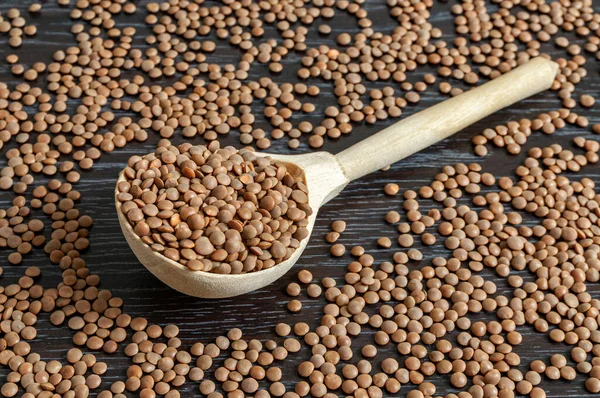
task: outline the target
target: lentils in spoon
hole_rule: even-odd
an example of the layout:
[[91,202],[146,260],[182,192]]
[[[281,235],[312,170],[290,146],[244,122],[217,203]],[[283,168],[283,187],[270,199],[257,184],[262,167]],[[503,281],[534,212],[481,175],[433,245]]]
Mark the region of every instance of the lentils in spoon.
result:
[[288,259],[308,234],[306,227],[312,211],[308,203],[307,188],[300,180],[289,173],[285,164],[258,155],[249,149],[238,150],[230,146],[221,149],[217,140],[206,146],[193,146],[188,143],[176,147],[164,140],[155,152],[142,157],[136,156],[131,157],[123,173],[125,180],[118,185],[120,208],[139,237],[156,252],[193,270],[226,274],[238,274],[268,269]]

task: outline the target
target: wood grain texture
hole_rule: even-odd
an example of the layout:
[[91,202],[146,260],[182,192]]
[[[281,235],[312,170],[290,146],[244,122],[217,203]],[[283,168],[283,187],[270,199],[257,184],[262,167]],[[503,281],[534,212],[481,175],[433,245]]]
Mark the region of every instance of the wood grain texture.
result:
[[[151,152],[158,137],[153,136],[145,143],[132,145],[103,156],[91,172],[85,172],[76,188],[82,192],[80,210],[94,218],[90,248],[84,255],[90,270],[102,277],[102,286],[125,300],[124,310],[134,316],[145,316],[153,323],[175,323],[180,327],[182,340],[187,344],[199,341],[208,342],[232,327],[240,327],[250,338],[271,339],[275,323],[305,321],[314,326],[319,322],[323,301],[303,298],[303,310],[294,316],[284,309],[288,299],[284,292],[285,284],[296,279],[293,269],[276,283],[251,294],[231,299],[207,300],[188,297],[165,286],[139,263],[123,237],[115,211],[113,195],[116,178],[130,156]],[[396,236],[395,227],[384,224],[383,217],[387,211],[401,208],[402,198],[384,196],[382,188],[385,183],[396,182],[404,189],[414,189],[431,181],[443,165],[459,162],[481,162],[485,170],[497,176],[512,175],[516,166],[525,158],[525,154],[509,157],[499,148],[482,160],[472,153],[470,138],[485,128],[558,109],[561,105],[554,92],[545,92],[486,118],[449,139],[393,165],[390,171],[374,173],[350,184],[343,193],[325,205],[320,213],[307,248],[295,269],[307,268],[318,278],[329,276],[340,279],[351,256],[333,259],[323,238],[333,220],[345,219],[349,226],[339,241],[349,246],[361,243],[378,261],[388,260],[397,247],[387,250],[376,247],[375,240],[381,236]],[[51,62],[52,52],[74,44],[68,10],[57,6],[55,0],[46,0],[39,16],[29,16],[26,9],[30,2],[22,0],[2,0],[0,6],[2,14],[10,7],[17,7],[39,28],[35,38],[26,38],[22,47],[15,51],[7,46],[7,35],[0,36],[0,79],[13,87],[17,82],[3,58],[8,54],[15,52],[26,66],[38,61]],[[41,315],[38,324],[38,337],[32,344],[33,349],[41,354],[44,360],[64,359],[73,334],[66,326],[59,328],[50,325],[47,315]],[[517,348],[524,366],[534,359],[548,359],[552,353],[567,353],[566,345],[550,343],[548,337],[523,325],[524,343]],[[42,267],[41,284],[55,287],[61,276],[60,268],[51,264],[40,249],[26,258],[23,266],[4,266],[3,284],[14,283],[27,264]],[[310,30],[307,41],[309,47],[325,44],[334,45],[337,33],[358,31],[353,19],[340,13],[331,22],[333,33],[325,38],[314,29]],[[568,126],[551,136],[534,134],[524,149],[557,142],[568,147],[574,135],[592,136],[590,129]],[[392,120],[372,126],[357,126],[351,134],[336,141],[327,140],[324,149],[335,154],[390,124]],[[573,382],[542,380],[549,397],[570,397],[593,396],[585,392],[582,375]],[[366,6],[377,30],[389,34],[397,24],[389,15],[384,0],[367,0]],[[108,355],[100,353],[97,357],[110,365],[103,386],[107,386],[114,380],[124,380],[129,359],[120,354]],[[430,22],[443,30],[446,41],[453,39],[453,23],[449,9],[453,2],[435,4]],[[587,78],[577,89],[578,94],[588,93],[597,96],[600,92],[599,64],[590,59]],[[292,386],[298,379],[295,370],[298,361],[308,358],[310,354],[305,349],[283,365],[285,385]],[[323,90],[317,101],[316,121],[321,118],[323,109],[335,100],[330,83],[314,80]],[[406,109],[404,117],[439,102],[445,98],[433,89],[421,94],[421,103]],[[293,79],[298,68],[300,55],[291,53],[283,62],[285,72],[272,78],[280,82]],[[119,17],[119,23],[136,28],[141,36],[150,30],[143,23],[142,12],[131,18]],[[220,63],[236,62],[241,55],[223,45],[213,58]],[[440,395],[453,391],[446,377],[432,377]],[[600,183],[600,167],[592,165],[579,174]],[[484,270],[483,275],[498,284],[500,294],[511,292],[505,281]],[[188,382],[181,390],[183,398],[199,396],[197,383]],[[589,110],[575,109],[595,123],[600,123],[600,106]],[[437,246],[424,252],[426,259],[449,253]],[[565,56],[564,51],[545,43],[544,50],[556,57]],[[282,140],[269,149],[275,153],[291,153]],[[239,146],[238,134],[233,133],[223,138],[222,142]],[[415,81],[433,68],[423,68],[412,73],[409,78]],[[266,74],[265,68],[251,68],[250,80]],[[358,338],[357,347],[372,340],[373,330]],[[0,192],[0,203],[3,207],[12,199],[12,195]],[[595,298],[600,298],[600,288],[589,286]],[[396,348],[389,346],[379,356],[392,354]],[[307,152],[305,139],[296,153]],[[1,251],[0,263],[6,264],[6,251]],[[493,319],[493,315],[478,314],[478,318]],[[401,391],[402,397],[412,388],[406,385]],[[4,378],[9,370],[2,368],[0,372]],[[581,43],[572,34],[569,39]],[[0,167],[6,163],[0,156]],[[269,36],[276,34],[267,28]],[[174,142],[183,142],[178,136]],[[258,105],[254,113],[260,114]]]
[[337,156],[347,177],[352,180],[362,177],[416,153],[458,132],[491,114],[531,96],[550,88],[557,74],[558,64],[538,57],[506,74],[455,97],[451,98],[401,120],[364,140],[341,152]]

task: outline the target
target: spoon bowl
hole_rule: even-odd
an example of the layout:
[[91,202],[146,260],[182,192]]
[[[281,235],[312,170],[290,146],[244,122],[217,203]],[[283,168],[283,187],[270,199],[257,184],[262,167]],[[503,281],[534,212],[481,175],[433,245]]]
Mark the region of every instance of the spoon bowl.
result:
[[[298,260],[308,243],[320,207],[338,194],[349,182],[403,159],[446,138],[485,117],[499,110],[551,87],[558,71],[558,65],[544,58],[538,57],[491,81],[404,119],[371,136],[336,155],[325,152],[318,152],[300,155],[281,155],[256,153],[260,156],[269,156],[275,161],[285,163],[289,173],[303,181],[308,189],[308,203],[313,211],[308,220],[307,228],[309,236],[302,240],[290,258],[268,269],[241,274],[220,274],[193,270],[154,251],[136,234],[121,210],[121,204],[117,199],[118,187],[115,191],[115,199],[119,221],[124,235],[133,252],[145,267],[163,282],[174,289],[191,296],[206,298],[223,298],[241,295],[266,286],[284,275]],[[117,186],[125,180],[122,171],[117,181]]]
[[[269,156],[275,161],[284,163],[289,173],[300,180],[307,186],[309,194],[308,202],[314,212],[309,216],[307,228],[309,235],[300,242],[300,246],[295,250],[290,258],[270,268],[254,272],[239,274],[221,274],[199,271],[193,271],[183,265],[164,256],[148,247],[134,231],[121,209],[121,204],[117,199],[118,189],[115,190],[115,200],[119,222],[127,242],[138,259],[147,269],[168,286],[187,295],[205,298],[225,298],[244,294],[261,288],[270,284],[285,274],[297,261],[308,244],[319,208],[329,200],[337,195],[349,182],[335,156],[326,152],[318,152],[313,154],[299,155],[279,155],[264,153],[258,153],[262,156]],[[117,181],[117,185],[126,179],[121,171]]]

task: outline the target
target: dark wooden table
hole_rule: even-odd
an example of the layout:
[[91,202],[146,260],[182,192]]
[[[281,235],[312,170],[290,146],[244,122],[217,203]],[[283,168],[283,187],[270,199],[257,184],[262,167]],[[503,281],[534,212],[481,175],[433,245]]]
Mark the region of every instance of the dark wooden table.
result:
[[[345,219],[349,226],[339,241],[349,246],[361,244],[380,261],[389,259],[398,246],[388,250],[377,248],[375,241],[380,236],[396,237],[395,227],[386,224],[382,218],[390,210],[401,208],[402,197],[386,197],[382,190],[384,184],[395,181],[404,189],[415,189],[430,182],[443,165],[461,162],[481,162],[485,170],[497,176],[513,176],[515,167],[525,158],[526,149],[556,143],[570,146],[574,135],[592,136],[591,130],[568,126],[550,137],[535,132],[520,156],[508,156],[502,149],[495,149],[483,160],[473,154],[470,139],[485,128],[561,108],[554,92],[546,92],[487,118],[439,144],[396,164],[388,171],[375,173],[350,184],[341,194],[322,209],[308,247],[296,267],[276,283],[246,296],[221,300],[203,300],[185,296],[163,285],[139,263],[124,240],[115,214],[113,191],[117,174],[130,156],[151,152],[157,139],[154,135],[144,144],[134,144],[102,156],[91,171],[84,173],[75,188],[83,192],[79,208],[95,220],[91,235],[91,246],[84,255],[90,270],[102,277],[102,287],[125,299],[124,309],[131,315],[147,317],[152,323],[164,324],[175,323],[181,328],[180,336],[186,344],[198,341],[208,342],[233,327],[239,327],[251,338],[274,339],[274,325],[279,322],[305,321],[314,326],[319,322],[324,301],[304,298],[302,311],[294,316],[286,310],[287,297],[283,289],[295,276],[298,269],[307,268],[319,279],[326,276],[341,278],[351,257],[333,258],[323,238],[333,220]],[[22,47],[15,51],[7,46],[7,35],[0,35],[0,81],[14,86],[17,82],[4,59],[7,54],[16,53],[27,66],[37,61],[50,62],[52,52],[74,44],[67,8],[58,7],[55,0],[43,1],[44,9],[35,17],[25,12],[30,1],[3,0],[0,4],[2,14],[10,7],[17,7],[39,28],[35,38],[26,38]],[[31,345],[45,360],[63,359],[71,343],[72,332],[66,327],[52,327],[46,314],[40,316],[38,337]],[[549,343],[549,338],[526,325],[519,328],[525,342],[515,350],[521,355],[524,370],[533,359],[548,360],[552,353],[567,353],[566,345]],[[23,266],[4,266],[3,284],[13,283],[27,265],[37,265],[43,269],[42,285],[54,287],[60,279],[59,267],[50,263],[41,249],[27,257]],[[334,45],[337,33],[358,31],[351,17],[338,13],[332,23],[333,32],[325,38],[311,28],[307,42],[309,47],[325,44]],[[356,126],[352,133],[338,140],[327,140],[323,149],[336,153],[393,122],[389,121],[372,127]],[[584,396],[583,377],[579,374],[575,382],[544,380],[542,385],[551,397]],[[397,23],[390,17],[384,0],[370,1],[365,3],[377,30],[390,33]],[[98,358],[109,363],[108,377],[104,378],[103,387],[116,380],[124,380],[129,359],[121,353],[110,355],[99,353]],[[455,36],[449,2],[435,4],[431,22],[442,29],[447,42]],[[577,93],[600,94],[600,79],[597,62],[590,58],[587,77]],[[285,385],[291,386],[299,379],[294,368],[309,356],[307,349],[283,364]],[[434,104],[446,98],[434,88],[423,94],[420,104],[406,108],[405,116]],[[280,82],[293,79],[298,68],[299,54],[291,54],[284,60],[285,72],[272,78]],[[314,81],[323,91],[316,101],[318,121],[325,106],[335,100],[329,83]],[[119,17],[119,22],[137,28],[140,35],[149,31],[143,22],[142,10],[132,17]],[[225,43],[217,52],[214,62],[234,62],[240,55],[235,51],[228,51]],[[594,123],[600,123],[600,105],[590,110],[575,109]],[[580,175],[600,183],[600,166],[588,166]],[[438,395],[451,392],[447,378],[436,376],[431,379],[438,385]],[[484,276],[496,282],[501,292],[510,294],[506,281],[484,270]],[[184,397],[199,396],[197,383],[189,382],[181,389]],[[426,249],[424,264],[436,255],[448,255],[438,244],[434,249]],[[275,142],[271,150],[278,153],[288,153],[286,140]],[[230,133],[222,142],[240,147],[238,133]],[[416,82],[423,74],[434,70],[425,68],[412,74],[409,79]],[[13,198],[12,194],[0,192],[0,202],[3,206]],[[548,43],[547,50],[557,57],[566,55]],[[267,72],[259,67],[251,70],[251,79]],[[361,337],[355,347],[372,340],[370,333]],[[309,151],[305,138],[296,153]],[[382,352],[392,355],[396,347],[391,344]],[[495,314],[479,314],[478,318],[493,320]],[[1,251],[0,263],[6,264],[7,251]],[[598,286],[591,286],[595,298],[600,298]],[[401,396],[414,387],[402,386]],[[0,167],[7,159],[0,157]],[[174,142],[183,142],[179,135]],[[263,114],[258,107],[255,115]]]

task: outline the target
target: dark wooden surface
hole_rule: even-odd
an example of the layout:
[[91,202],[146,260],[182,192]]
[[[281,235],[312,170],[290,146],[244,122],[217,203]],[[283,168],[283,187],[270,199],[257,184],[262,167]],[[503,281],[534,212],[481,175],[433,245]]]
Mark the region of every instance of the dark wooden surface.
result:
[[[247,337],[265,339],[276,338],[273,331],[275,323],[305,321],[314,326],[319,321],[324,300],[302,299],[304,307],[299,314],[292,315],[284,308],[288,300],[283,288],[295,278],[296,271],[302,268],[310,269],[316,278],[328,276],[340,279],[351,256],[333,259],[323,238],[333,220],[345,219],[349,226],[340,241],[348,246],[361,244],[380,261],[390,259],[397,247],[387,250],[377,249],[375,242],[379,236],[397,237],[395,227],[384,224],[383,217],[387,211],[401,208],[401,197],[390,198],[383,195],[382,188],[385,183],[396,182],[404,189],[415,188],[430,182],[443,165],[459,162],[481,162],[486,170],[497,176],[514,175],[514,169],[526,155],[508,157],[503,150],[495,149],[484,160],[473,155],[470,139],[484,128],[558,109],[561,105],[554,92],[546,92],[487,118],[444,142],[394,165],[389,171],[375,173],[349,185],[340,196],[328,203],[321,211],[309,245],[296,267],[276,283],[246,296],[223,300],[205,300],[187,297],[165,286],[151,275],[136,259],[121,234],[114,208],[113,191],[117,174],[130,155],[151,152],[157,139],[154,135],[146,143],[129,145],[125,148],[102,156],[91,171],[84,173],[76,188],[83,193],[79,208],[95,220],[91,235],[91,246],[84,256],[91,271],[102,276],[102,287],[125,299],[124,310],[134,316],[145,316],[154,324],[176,323],[181,329],[180,336],[186,344],[198,341],[209,342],[232,327],[241,327]],[[0,80],[14,86],[19,81],[12,76],[4,59],[7,54],[16,53],[27,66],[36,61],[51,62],[51,53],[74,44],[67,8],[58,7],[55,0],[45,2],[40,15],[31,17],[26,11],[29,1],[2,0],[0,6],[1,13],[13,6],[17,7],[39,28],[36,38],[26,38],[22,47],[16,51],[7,46],[7,35],[0,35]],[[39,336],[31,345],[46,360],[63,358],[71,343],[72,332],[65,326],[58,328],[51,325],[47,315],[40,315]],[[548,337],[523,325],[524,343],[515,350],[522,356],[523,369],[534,359],[548,360],[553,352],[567,353],[567,346],[550,343]],[[54,287],[60,279],[60,270],[49,262],[41,249],[26,258],[23,266],[4,266],[3,284],[13,283],[27,265],[38,265],[43,269],[42,285]],[[339,12],[332,21],[333,33],[324,38],[311,28],[307,43],[310,48],[323,43],[334,45],[337,33],[358,31],[353,19]],[[580,374],[574,382],[544,380],[542,385],[550,397],[585,396],[584,379]],[[591,136],[591,130],[568,126],[552,136],[534,134],[524,149],[557,142],[569,146],[573,136],[580,135]],[[396,26],[383,0],[367,0],[366,5],[377,31],[389,32]],[[327,140],[324,150],[336,153],[390,123],[381,123],[373,127],[357,126],[351,134],[337,141]],[[109,363],[109,377],[104,378],[104,388],[117,379],[124,380],[129,360],[121,352],[112,355],[98,354],[98,358]],[[435,4],[431,22],[442,29],[447,41],[454,37],[452,17],[448,10],[453,2]],[[587,77],[577,93],[600,94],[600,77],[594,60],[590,59]],[[304,350],[283,363],[285,383],[291,387],[297,379],[295,366],[310,355]],[[419,105],[407,108],[405,116],[441,101],[445,98],[433,88],[423,94]],[[284,60],[285,72],[273,79],[282,82],[295,77],[300,56],[292,53]],[[331,85],[317,81],[323,92],[316,101],[318,121],[324,108],[334,100]],[[141,35],[149,31],[142,22],[145,11],[141,6],[135,17],[118,17],[123,26],[135,26]],[[237,51],[226,51],[227,45],[221,44],[214,61],[226,63],[240,58]],[[600,183],[600,166],[589,166],[580,174]],[[438,386],[438,395],[452,391],[446,377],[431,378]],[[576,110],[589,118],[592,124],[600,122],[600,112],[598,104],[593,110]],[[197,383],[189,382],[181,389],[183,396],[199,396]],[[448,253],[439,246],[425,250],[423,264],[436,255]],[[483,275],[496,282],[502,292],[510,293],[504,281],[485,271]],[[286,141],[277,141],[271,150],[280,153],[288,152]],[[238,133],[231,133],[222,142],[239,146]],[[251,79],[267,73],[261,66],[251,69]],[[0,192],[2,206],[12,199],[12,194]],[[549,43],[546,48],[556,57],[565,56]],[[359,347],[373,338],[367,333],[353,347]],[[430,69],[417,71],[409,77],[415,81]],[[391,343],[380,356],[394,354],[395,348]],[[400,395],[404,396],[413,386],[403,386]],[[298,153],[309,150],[304,139]],[[0,263],[5,264],[7,252],[1,251]],[[477,315],[483,319],[494,319],[494,314]],[[597,287],[593,287],[594,298],[600,298]],[[267,35],[277,34],[269,27]],[[7,161],[1,156],[0,167]]]

